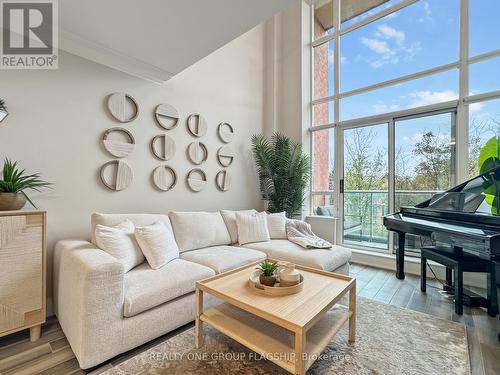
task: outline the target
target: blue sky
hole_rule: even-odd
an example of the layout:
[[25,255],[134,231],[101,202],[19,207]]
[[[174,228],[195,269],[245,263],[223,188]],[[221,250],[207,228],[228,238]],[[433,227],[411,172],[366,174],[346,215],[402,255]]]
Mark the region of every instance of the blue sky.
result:
[[[341,92],[347,91],[413,73],[458,60],[459,48],[459,0],[422,0],[401,10],[345,35],[341,39]],[[456,99],[458,95],[458,69],[449,71],[344,99],[341,104],[341,119],[344,120]],[[470,0],[470,55],[472,56],[500,48],[500,24],[496,18],[500,13],[500,0]],[[500,89],[500,57],[492,60],[474,64],[470,68],[470,90],[472,94],[496,90]],[[333,95],[333,40],[329,44],[330,66],[330,95]],[[381,7],[385,7],[395,4],[398,0],[392,0]],[[343,27],[364,17],[359,17],[347,22]]]
[[[459,0],[422,0],[397,12],[347,34],[341,38],[341,91],[347,91],[456,61],[459,53]],[[458,98],[458,69],[447,71],[404,83],[345,98],[341,103],[341,120],[349,119],[452,100]],[[500,0],[470,0],[470,57],[500,48]],[[396,130],[397,144],[410,150],[425,131],[432,131],[450,138],[450,127],[449,114],[399,123]],[[500,57],[490,60],[470,65],[470,94],[500,90]],[[473,104],[470,108],[471,118],[478,120],[500,119],[500,100]],[[372,149],[387,148],[387,137],[386,126],[373,127],[375,134]],[[329,55],[330,95],[333,95],[333,40],[329,44]],[[392,0],[380,7],[392,6],[397,0]],[[343,27],[358,21],[362,17],[345,23]],[[484,140],[492,136],[491,132],[484,132]],[[333,148],[333,132],[330,131],[331,148]],[[331,121],[333,123],[333,111],[330,103]]]

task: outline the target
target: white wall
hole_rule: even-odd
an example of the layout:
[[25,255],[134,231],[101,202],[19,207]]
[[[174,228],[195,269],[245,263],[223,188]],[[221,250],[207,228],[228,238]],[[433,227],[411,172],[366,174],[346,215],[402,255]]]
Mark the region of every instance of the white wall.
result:
[[[269,136],[274,132],[281,132],[297,142],[302,142],[304,152],[310,155],[310,134],[308,130],[310,119],[310,81],[311,57],[309,36],[310,22],[310,6],[303,0],[295,0],[294,4],[265,23],[266,32],[265,91],[265,134]],[[302,211],[302,216],[308,215],[310,210],[309,198],[307,194]]]
[[[57,240],[65,238],[89,238],[89,221],[92,212],[144,212],[165,213],[170,210],[216,210],[224,208],[262,208],[257,188],[258,184],[250,153],[250,136],[263,130],[264,49],[264,26],[258,26],[179,74],[162,86],[144,81],[66,53],[61,52],[58,71],[19,70],[15,71],[0,70],[0,96],[6,100],[10,114],[0,126],[0,158],[17,159],[28,172],[40,172],[45,179],[55,184],[52,193],[31,194],[38,207],[48,211],[48,228],[49,254]],[[134,174],[133,185],[121,192],[113,192],[102,186],[98,177],[100,166],[112,158],[101,146],[102,133],[108,128],[122,125],[111,118],[105,107],[106,95],[116,91],[128,92],[139,102],[141,112],[137,120],[122,126],[132,132],[136,140],[136,150],[124,160],[132,167]],[[158,192],[151,183],[151,171],[162,163],[153,157],[149,149],[149,142],[154,136],[163,132],[154,122],[153,111],[158,103],[170,103],[178,109],[181,115],[181,121],[177,128],[168,132],[177,142],[177,154],[167,164],[175,168],[179,179],[176,187],[171,192]],[[200,112],[208,120],[208,134],[201,139],[208,145],[209,159],[202,167],[208,175],[208,186],[200,193],[191,193],[184,183],[187,170],[195,167],[188,162],[185,151],[189,143],[195,140],[186,130],[185,119],[191,112]],[[217,149],[222,145],[216,134],[217,124],[222,121],[230,122],[236,130],[235,140],[230,144],[236,152],[235,162],[229,167],[233,180],[232,188],[226,193],[219,192],[214,183],[215,173],[221,169],[216,160]]]

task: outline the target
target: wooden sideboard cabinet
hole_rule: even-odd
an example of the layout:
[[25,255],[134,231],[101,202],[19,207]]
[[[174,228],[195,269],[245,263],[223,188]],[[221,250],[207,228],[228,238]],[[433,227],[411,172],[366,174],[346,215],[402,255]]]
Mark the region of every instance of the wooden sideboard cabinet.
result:
[[45,322],[46,314],[46,212],[40,211],[0,211],[0,337],[24,329],[30,328],[30,341],[36,341],[40,336],[41,324]]

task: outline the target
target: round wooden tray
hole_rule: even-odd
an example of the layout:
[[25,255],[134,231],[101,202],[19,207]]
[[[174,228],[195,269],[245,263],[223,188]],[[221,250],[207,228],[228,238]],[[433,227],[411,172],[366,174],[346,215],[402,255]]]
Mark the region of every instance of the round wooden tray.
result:
[[280,287],[279,282],[275,284],[275,286],[271,287],[260,284],[259,277],[262,271],[256,270],[251,275],[249,279],[249,285],[252,290],[260,294],[272,296],[281,296],[293,294],[300,292],[303,288],[304,283],[304,279],[302,275],[300,275],[300,280],[299,284],[293,286],[287,287]]

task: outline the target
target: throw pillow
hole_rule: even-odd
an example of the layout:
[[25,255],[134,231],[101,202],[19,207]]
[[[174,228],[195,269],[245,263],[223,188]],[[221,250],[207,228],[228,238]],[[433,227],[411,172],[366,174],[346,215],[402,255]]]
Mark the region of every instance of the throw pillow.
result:
[[99,224],[96,227],[94,234],[97,246],[101,249],[114,257],[123,264],[125,272],[127,272],[136,266],[144,262],[145,258],[134,236],[135,225],[128,219],[113,227],[110,227]]
[[286,212],[281,212],[279,213],[273,213],[268,215],[267,219],[269,234],[271,239],[287,239],[286,228]]
[[238,243],[238,230],[236,220],[236,212],[246,213],[250,214],[253,213],[257,213],[257,211],[253,209],[249,209],[251,210],[232,211],[234,210],[219,210],[227,227],[231,240],[231,244]]
[[237,225],[239,245],[240,243],[242,245],[247,243],[269,241],[270,237],[268,228],[267,223],[267,215],[265,212],[261,213],[246,213],[236,212],[236,221]]
[[156,222],[150,226],[136,227],[135,232],[135,236],[151,268],[156,269],[160,268],[169,262],[179,257],[179,248],[172,233],[168,229],[162,222]]

